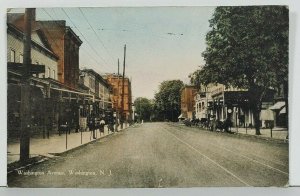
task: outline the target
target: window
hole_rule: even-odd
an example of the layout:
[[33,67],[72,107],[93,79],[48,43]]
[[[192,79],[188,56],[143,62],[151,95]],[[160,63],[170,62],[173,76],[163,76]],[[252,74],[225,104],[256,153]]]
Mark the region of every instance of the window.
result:
[[56,79],[55,72],[55,70],[51,71],[53,72],[53,79]]
[[10,62],[15,62],[15,50],[12,50],[11,48],[10,55]]
[[48,68],[48,78],[51,78],[51,70],[52,69]]
[[20,54],[19,58],[19,62],[22,63],[23,63],[23,54]]

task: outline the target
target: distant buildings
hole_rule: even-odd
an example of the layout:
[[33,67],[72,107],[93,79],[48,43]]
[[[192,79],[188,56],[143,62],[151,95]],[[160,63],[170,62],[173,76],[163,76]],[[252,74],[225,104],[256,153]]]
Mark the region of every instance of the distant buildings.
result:
[[181,114],[179,118],[184,118],[193,119],[194,117],[194,106],[195,104],[194,97],[196,94],[197,90],[195,86],[186,86],[182,89],[181,94]]
[[84,69],[80,71],[79,84],[85,86],[86,88],[86,93],[93,95],[93,105],[94,106],[89,109],[89,113],[88,115],[84,115],[83,118],[87,118],[89,116],[96,116],[100,117],[104,116],[113,116],[112,103],[111,101],[112,97],[112,88],[110,84],[99,74],[93,70],[91,69]]
[[[226,87],[221,84],[210,84],[206,86],[203,86],[198,90],[191,86],[187,86],[182,90],[181,99],[181,118],[197,119],[203,122],[209,121],[212,117],[220,121],[224,121],[227,119],[231,121],[234,127],[254,127],[255,124],[252,111],[249,105],[249,93],[247,89],[241,89],[230,87]],[[282,90],[276,90],[268,89],[262,100],[260,119],[260,127],[267,128],[274,126],[287,127],[287,118],[284,98]]]
[[123,108],[122,105],[122,96],[123,92],[122,88],[123,84],[122,76],[121,75],[113,74],[106,74],[104,77],[107,81],[112,87],[113,91],[113,100],[112,98],[113,104],[113,108],[115,108],[117,112],[120,116],[123,109],[123,119],[130,122],[132,119],[132,99],[131,82],[129,78],[125,77],[124,80],[124,95]]

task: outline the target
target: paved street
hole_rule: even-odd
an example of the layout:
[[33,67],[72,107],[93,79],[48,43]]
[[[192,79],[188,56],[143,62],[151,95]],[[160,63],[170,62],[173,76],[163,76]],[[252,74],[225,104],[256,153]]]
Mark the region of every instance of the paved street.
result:
[[80,187],[84,188],[95,187],[101,188],[120,187],[187,187],[210,186],[285,186],[288,182],[288,144],[274,141],[269,141],[230,134],[212,132],[170,123],[144,123],[107,137],[76,150],[24,170],[22,174],[14,174],[8,177],[8,186],[13,187]]

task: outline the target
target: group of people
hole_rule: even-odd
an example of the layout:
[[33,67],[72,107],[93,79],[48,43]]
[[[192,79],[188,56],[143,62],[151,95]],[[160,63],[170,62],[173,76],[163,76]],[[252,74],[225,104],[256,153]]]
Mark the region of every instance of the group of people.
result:
[[231,120],[228,117],[226,120],[222,121],[216,119],[215,115],[211,115],[209,118],[195,119],[189,120],[191,119],[187,119],[183,121],[186,126],[195,126],[203,128],[207,128],[211,131],[221,131],[230,132],[233,124]]
[[93,138],[96,139],[96,130],[98,129],[100,133],[101,136],[101,133],[104,133],[104,127],[106,124],[105,120],[102,117],[101,121],[99,118],[89,118],[88,125],[89,130],[93,133]]
[[221,131],[230,132],[231,130],[232,125],[232,121],[228,118],[224,121],[220,121],[215,118],[215,116],[211,116],[209,124],[209,128],[211,131],[215,131],[219,130]]
[[[99,130],[101,136],[101,133],[105,134],[104,133],[104,128],[106,124],[108,128],[108,131],[115,132],[114,125],[115,120],[113,119],[105,119],[104,117],[100,118],[93,117],[89,117],[87,120],[87,126],[92,133],[94,139],[96,139],[96,130]],[[71,128],[72,128],[71,125],[75,123],[69,123],[69,121],[68,120],[64,118],[60,118],[59,121],[59,127],[58,131],[60,136],[62,132],[65,132],[70,134]],[[81,130],[80,129],[79,124],[78,127],[73,127],[77,131]]]

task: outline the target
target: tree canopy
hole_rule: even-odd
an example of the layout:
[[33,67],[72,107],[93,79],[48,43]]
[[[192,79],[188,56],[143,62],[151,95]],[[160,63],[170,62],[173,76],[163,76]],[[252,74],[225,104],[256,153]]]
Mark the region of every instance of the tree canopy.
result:
[[213,17],[210,21],[210,26],[212,29],[206,36],[207,47],[203,55],[206,63],[202,72],[201,70],[202,78],[205,82],[215,82],[242,88],[249,88],[254,84],[260,86],[276,87],[277,83],[287,80],[288,64],[288,29],[289,25],[288,14],[288,9],[283,6],[246,6],[238,7],[217,7]]
[[154,98],[155,103],[154,107],[155,113],[157,120],[163,120],[167,119],[169,120],[176,121],[178,116],[180,115],[180,112],[181,90],[184,86],[183,82],[179,80],[167,80],[169,81],[164,81],[160,84],[159,89],[159,90],[155,95],[155,100]]
[[256,124],[258,124],[261,101],[265,93],[268,88],[275,88],[279,85],[288,82],[288,45],[289,15],[288,8],[284,6],[236,6],[234,7],[217,7],[210,22],[210,26],[211,30],[206,34],[206,49],[202,54],[204,58],[205,62],[203,69],[196,71],[193,78],[194,82],[205,84],[214,83],[218,83],[239,88],[249,89],[249,101],[255,115]]
[[135,111],[137,115],[137,119],[140,121],[143,120],[148,121],[152,120],[149,118],[151,117],[153,105],[152,106],[151,100],[148,99],[143,97],[139,97],[135,99],[134,103],[135,109]]

